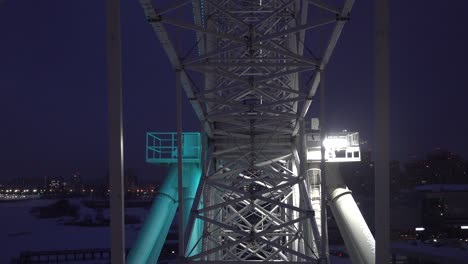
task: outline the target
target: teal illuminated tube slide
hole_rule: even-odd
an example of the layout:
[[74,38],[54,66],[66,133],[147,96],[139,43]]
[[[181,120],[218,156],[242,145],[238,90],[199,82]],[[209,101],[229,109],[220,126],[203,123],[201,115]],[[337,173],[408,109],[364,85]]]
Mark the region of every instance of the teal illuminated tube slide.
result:
[[[160,254],[176,212],[178,205],[178,182],[177,178],[178,174],[177,164],[170,165],[168,175],[159,192],[155,198],[145,223],[139,233],[138,237],[127,258],[127,264],[140,264],[144,263],[151,264],[157,263]],[[200,180],[201,172],[199,164],[195,163],[187,163],[183,165],[183,174],[184,206],[184,230],[187,223],[187,219],[193,204],[193,200]],[[191,240],[196,240],[200,235],[199,229],[195,224]],[[189,245],[194,243],[190,240]]]
[[[198,168],[194,168],[190,173],[198,177],[185,177],[183,181],[184,187],[183,192],[184,201],[183,205],[184,219],[184,230],[186,229],[188,224],[190,212],[192,208],[196,193],[200,180],[201,170],[200,172]],[[198,219],[195,219],[190,238],[188,244],[186,248],[186,255],[191,256],[196,254],[201,251],[201,243],[197,243],[199,238],[202,233],[200,222],[202,222]]]

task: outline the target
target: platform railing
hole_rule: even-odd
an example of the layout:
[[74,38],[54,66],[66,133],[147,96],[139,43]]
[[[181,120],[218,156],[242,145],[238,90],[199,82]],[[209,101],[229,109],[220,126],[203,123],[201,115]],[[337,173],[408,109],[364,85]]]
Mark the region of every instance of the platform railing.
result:
[[[177,132],[148,132],[146,138],[146,162],[151,163],[177,163]],[[201,151],[200,133],[196,132],[184,132],[182,135],[182,146],[183,162],[196,163],[200,161]]]

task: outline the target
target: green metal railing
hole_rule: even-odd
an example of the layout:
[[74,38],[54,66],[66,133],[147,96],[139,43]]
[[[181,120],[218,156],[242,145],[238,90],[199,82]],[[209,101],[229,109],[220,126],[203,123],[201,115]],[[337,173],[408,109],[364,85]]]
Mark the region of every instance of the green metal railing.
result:
[[[177,132],[148,132],[146,138],[146,162],[151,163],[177,163]],[[182,158],[183,162],[194,163],[200,162],[201,152],[201,144],[200,133],[196,132],[184,132],[182,135]]]

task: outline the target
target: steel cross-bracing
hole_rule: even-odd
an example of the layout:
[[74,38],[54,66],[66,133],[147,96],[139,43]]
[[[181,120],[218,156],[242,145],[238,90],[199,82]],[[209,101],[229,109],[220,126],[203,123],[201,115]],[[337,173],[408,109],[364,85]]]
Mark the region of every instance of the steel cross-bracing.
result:
[[[168,57],[172,67],[177,71],[180,83],[202,125],[207,141],[203,163],[202,178],[188,222],[185,234],[185,262],[238,263],[247,261],[316,263],[325,257],[320,250],[321,241],[320,218],[312,209],[311,190],[307,174],[304,126],[304,120],[317,91],[321,75],[324,71],[352,8],[354,0],[195,0],[161,1],[139,0],[146,16]],[[188,243],[195,220],[203,222],[203,231],[194,246]]]

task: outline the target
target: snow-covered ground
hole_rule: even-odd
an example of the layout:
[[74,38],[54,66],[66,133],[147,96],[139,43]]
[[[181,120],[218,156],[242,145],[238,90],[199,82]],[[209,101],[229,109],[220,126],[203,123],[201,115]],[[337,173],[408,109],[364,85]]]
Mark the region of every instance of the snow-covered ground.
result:
[[[0,244],[1,246],[0,263],[10,263],[11,259],[19,256],[21,251],[80,249],[89,248],[110,248],[110,232],[109,227],[85,227],[65,225],[61,224],[65,219],[38,219],[30,214],[30,210],[36,206],[44,206],[56,202],[56,200],[29,200],[7,203],[0,203],[0,210],[1,214],[0,221]],[[139,225],[126,225],[126,246],[130,248],[137,235]],[[143,208],[128,208],[125,213],[139,215],[143,221],[147,210]],[[81,218],[85,215],[95,215],[95,211],[80,205],[80,212]],[[73,204],[79,204],[79,201],[75,200]],[[104,212],[105,216],[109,212]]]
[[[86,227],[65,225],[61,224],[68,219],[39,219],[30,214],[30,210],[34,207],[39,206],[46,206],[54,203],[58,200],[25,200],[27,201],[7,202],[0,203],[0,244],[1,248],[0,263],[10,263],[11,259],[19,257],[21,251],[61,250],[72,249],[99,248],[110,248],[110,232],[109,227]],[[131,247],[137,236],[140,224],[126,225],[126,231],[125,235],[127,248]],[[96,211],[88,208],[82,205],[79,200],[70,200],[71,203],[80,206],[80,219],[87,216],[95,217]],[[125,213],[139,216],[143,224],[148,209],[140,208],[127,208]],[[347,258],[342,258],[331,256],[331,264],[348,264],[352,262]],[[108,209],[104,209],[103,216],[108,217]]]

